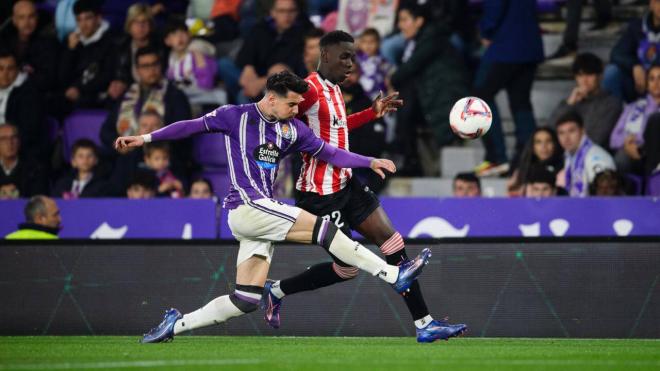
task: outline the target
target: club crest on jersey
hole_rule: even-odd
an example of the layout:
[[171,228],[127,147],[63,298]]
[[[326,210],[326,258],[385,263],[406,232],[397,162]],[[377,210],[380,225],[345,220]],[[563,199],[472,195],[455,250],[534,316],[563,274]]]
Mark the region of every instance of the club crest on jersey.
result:
[[277,167],[281,153],[279,148],[272,142],[268,142],[259,146],[255,148],[253,155],[258,166],[265,169],[272,169]]
[[292,138],[292,134],[290,126],[287,124],[282,124],[281,126],[281,130],[282,136],[284,139],[289,140]]

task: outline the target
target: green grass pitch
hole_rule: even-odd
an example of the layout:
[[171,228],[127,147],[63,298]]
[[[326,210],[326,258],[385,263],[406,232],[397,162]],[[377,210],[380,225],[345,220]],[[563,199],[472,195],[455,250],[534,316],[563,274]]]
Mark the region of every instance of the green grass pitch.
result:
[[261,337],[216,337],[180,336],[173,343],[157,344],[138,344],[138,337],[99,336],[87,337],[0,337],[0,370],[96,370],[100,369],[123,370],[155,369],[163,370],[436,370],[660,370],[660,340],[619,340],[462,338],[428,344],[417,344],[414,338]]

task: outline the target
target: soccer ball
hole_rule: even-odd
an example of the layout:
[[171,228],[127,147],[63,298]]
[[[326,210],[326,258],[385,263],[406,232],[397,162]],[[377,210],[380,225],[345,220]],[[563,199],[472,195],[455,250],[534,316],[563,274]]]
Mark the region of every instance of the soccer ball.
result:
[[450,112],[449,119],[451,129],[455,134],[464,139],[475,139],[485,134],[490,128],[492,121],[492,113],[490,107],[482,99],[475,97],[464,97],[456,102]]

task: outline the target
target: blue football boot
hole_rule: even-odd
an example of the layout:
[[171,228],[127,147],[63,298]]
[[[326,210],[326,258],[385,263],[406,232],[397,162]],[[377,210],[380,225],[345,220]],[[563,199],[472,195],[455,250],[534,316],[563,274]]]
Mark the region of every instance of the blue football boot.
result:
[[399,266],[399,271],[397,279],[391,286],[399,293],[402,294],[406,292],[412,284],[415,279],[421,274],[423,267],[427,264],[429,259],[431,256],[431,252],[429,248],[424,248],[418,256],[413,259],[402,262]]
[[272,293],[272,286],[276,281],[269,280],[265,282],[263,294],[260,302],[260,306],[264,311],[264,318],[268,325],[276,329],[280,328],[280,309],[282,300]]
[[165,312],[164,318],[162,322],[156,327],[151,329],[148,333],[143,336],[141,343],[157,343],[162,342],[169,341],[173,340],[174,334],[174,326],[177,320],[181,319],[183,316],[177,309],[171,308]]
[[467,330],[467,326],[464,324],[456,324],[454,325],[450,324],[445,320],[433,320],[425,327],[421,329],[416,329],[417,337],[417,342],[422,343],[430,343],[439,340],[449,340],[449,338],[459,336],[463,334]]

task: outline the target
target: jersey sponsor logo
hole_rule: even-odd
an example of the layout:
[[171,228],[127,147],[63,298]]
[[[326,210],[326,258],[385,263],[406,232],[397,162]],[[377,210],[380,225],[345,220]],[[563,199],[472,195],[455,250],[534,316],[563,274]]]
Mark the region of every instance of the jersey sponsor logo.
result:
[[276,167],[279,161],[281,153],[279,148],[272,142],[268,142],[255,148],[254,153],[254,157],[256,162],[261,168],[268,169],[272,169]]
[[335,116],[334,115],[331,124],[331,126],[337,128],[344,126],[346,126],[344,120],[342,120]]

